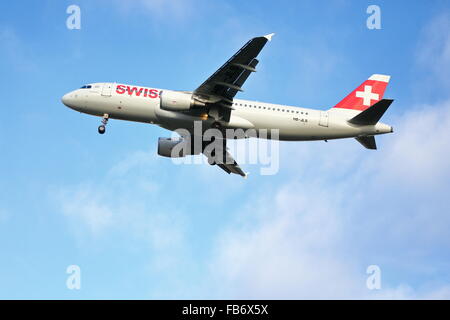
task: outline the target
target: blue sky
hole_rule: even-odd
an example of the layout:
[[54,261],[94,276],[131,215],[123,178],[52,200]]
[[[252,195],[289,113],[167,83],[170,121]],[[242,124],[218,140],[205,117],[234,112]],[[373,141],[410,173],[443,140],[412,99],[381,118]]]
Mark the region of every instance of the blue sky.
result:
[[[0,298],[65,299],[237,298],[450,298],[450,220],[448,199],[450,168],[445,151],[450,148],[450,80],[450,6],[447,1],[245,1],[133,1],[18,1],[0,4],[0,82],[2,89],[2,115],[0,123],[0,275]],[[395,134],[379,137],[377,152],[365,150],[355,140],[280,143],[280,171],[274,176],[258,175],[259,165],[244,165],[252,173],[248,179],[227,175],[212,166],[177,165],[156,155],[157,138],[170,136],[170,132],[154,126],[110,120],[106,136],[96,134],[100,119],[74,112],[61,104],[60,96],[88,82],[113,81],[162,88],[192,90],[200,84],[250,38],[273,32],[277,33],[261,54],[257,72],[249,79],[240,98],[325,109],[332,106],[374,72],[393,75],[385,96],[396,100],[382,120],[395,126]],[[81,7],[81,30],[66,29],[66,8],[73,3]],[[81,267],[81,290],[70,290],[66,286],[66,267],[75,264]],[[379,265],[382,275],[382,290],[366,289],[367,266]],[[371,4],[380,5],[382,30],[368,30],[366,8]]]

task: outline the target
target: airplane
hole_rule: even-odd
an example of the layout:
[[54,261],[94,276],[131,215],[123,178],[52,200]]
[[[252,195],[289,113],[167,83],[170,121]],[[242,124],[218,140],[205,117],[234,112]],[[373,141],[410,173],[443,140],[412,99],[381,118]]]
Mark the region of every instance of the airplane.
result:
[[[376,149],[375,135],[393,133],[393,126],[378,122],[394,100],[382,98],[390,79],[388,75],[376,74],[372,75],[337,104],[327,110],[320,110],[239,99],[235,97],[251,73],[255,72],[258,63],[257,56],[274,34],[252,38],[224,64],[194,91],[178,91],[107,82],[87,84],[62,96],[62,103],[73,110],[103,118],[97,132],[104,135],[109,118],[154,124],[177,133],[180,128],[185,129],[185,134],[177,138],[158,138],[158,155],[166,157],[180,157],[204,153],[209,164],[218,166],[226,172],[246,177],[247,175],[235,161],[226,146],[228,135],[210,139],[211,143],[215,143],[214,148],[207,148],[207,142],[193,143],[194,138],[206,135],[207,130],[217,130],[221,133],[227,130],[240,130],[245,133],[233,138],[256,138],[277,139],[281,141],[306,141],[354,138],[367,149]],[[262,136],[263,130],[277,130],[277,135]],[[202,126],[201,131],[193,132],[199,122]]]

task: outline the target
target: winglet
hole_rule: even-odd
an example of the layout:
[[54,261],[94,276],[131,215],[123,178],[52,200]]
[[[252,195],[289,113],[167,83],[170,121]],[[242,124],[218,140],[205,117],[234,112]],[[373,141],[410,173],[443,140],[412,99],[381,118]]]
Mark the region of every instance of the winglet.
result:
[[251,173],[249,172],[245,172],[243,178],[246,179],[247,179],[249,174]]
[[269,41],[271,41],[272,37],[276,34],[274,33],[269,34],[262,37],[264,37]]

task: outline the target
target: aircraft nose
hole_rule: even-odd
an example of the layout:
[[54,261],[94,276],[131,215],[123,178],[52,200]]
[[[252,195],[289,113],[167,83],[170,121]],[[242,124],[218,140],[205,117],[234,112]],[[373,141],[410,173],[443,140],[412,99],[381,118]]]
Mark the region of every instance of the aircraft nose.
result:
[[68,99],[68,94],[65,94],[61,99],[62,103],[65,105],[67,105],[68,101],[69,97]]
[[65,94],[61,99],[62,103],[68,107],[72,108],[74,105],[74,96],[72,92]]

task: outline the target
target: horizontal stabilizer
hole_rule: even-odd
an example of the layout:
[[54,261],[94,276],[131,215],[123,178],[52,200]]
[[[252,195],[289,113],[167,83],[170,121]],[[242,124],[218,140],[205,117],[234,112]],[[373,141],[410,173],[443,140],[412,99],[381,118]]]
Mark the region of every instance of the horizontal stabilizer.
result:
[[356,137],[355,139],[365,147],[365,148],[375,150],[377,149],[376,144],[375,137],[373,136],[364,136],[360,137]]
[[381,118],[393,101],[392,99],[382,99],[367,109],[363,111],[348,121],[349,123],[357,125],[375,125]]

